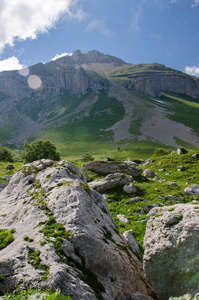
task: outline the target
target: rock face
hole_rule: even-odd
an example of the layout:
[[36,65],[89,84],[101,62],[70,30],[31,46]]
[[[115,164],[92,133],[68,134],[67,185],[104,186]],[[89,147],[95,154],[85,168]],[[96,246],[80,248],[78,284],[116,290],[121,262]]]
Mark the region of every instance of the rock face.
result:
[[150,285],[146,280],[142,268],[142,264],[133,253],[124,237],[120,234],[109,212],[106,202],[102,196],[95,191],[89,188],[86,182],[86,176],[70,163],[62,161],[55,166],[48,160],[42,160],[24,166],[13,176],[8,185],[0,194],[0,216],[1,228],[8,230],[14,229],[14,240],[5,248],[0,251],[0,274],[4,275],[4,280],[0,282],[0,289],[1,293],[13,290],[20,284],[20,288],[40,288],[61,289],[62,294],[71,296],[75,300],[82,298],[89,300],[103,299],[108,300],[118,299],[122,300],[131,299],[132,295],[138,293],[147,299],[157,299]]
[[133,177],[136,177],[141,175],[143,171],[143,170],[139,168],[131,167],[125,163],[110,162],[98,161],[93,161],[87,163],[82,166],[82,171],[84,171],[93,170],[93,171],[105,174],[118,173],[124,173]]
[[145,253],[144,254],[144,267],[148,279],[155,289],[159,299],[166,300],[171,296],[180,296],[189,292],[193,295],[199,290],[199,279],[198,275],[199,263],[198,249],[199,241],[199,205],[185,204],[176,204],[178,205],[168,207],[156,208],[153,209],[149,212],[146,232],[144,240]]

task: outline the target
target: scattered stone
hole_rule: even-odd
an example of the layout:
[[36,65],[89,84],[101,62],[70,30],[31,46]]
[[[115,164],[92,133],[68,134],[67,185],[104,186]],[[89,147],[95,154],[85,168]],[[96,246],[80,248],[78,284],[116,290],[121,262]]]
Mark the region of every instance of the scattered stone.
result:
[[153,179],[153,180],[158,181],[159,179],[158,175],[157,177],[156,175]]
[[134,252],[140,254],[140,251],[139,246],[133,235],[133,230],[131,229],[132,230],[125,231],[123,234],[124,237],[129,243],[130,244],[133,251]]
[[142,200],[141,197],[133,197],[135,198],[130,198],[132,199],[128,200],[127,204],[129,204],[135,202],[140,202]]
[[37,171],[41,171],[41,170],[45,169],[45,165],[40,161],[36,161],[32,163],[32,165]]
[[184,201],[184,197],[179,196],[175,195],[167,195],[163,198],[166,200],[180,201]]
[[111,162],[99,161],[93,161],[84,164],[81,169],[83,172],[86,171],[90,170],[101,173],[106,174],[119,173],[123,173],[127,175],[132,175],[130,176],[136,177],[141,175],[143,171],[142,169],[138,168],[131,167],[124,163]]
[[161,205],[158,203],[154,203],[156,204],[146,205],[144,206],[144,210],[148,211],[148,212],[152,209],[156,207],[159,207]]
[[7,165],[6,168],[6,170],[13,170],[14,168],[14,166],[12,165]]
[[146,160],[143,164],[145,166],[153,163],[153,160],[150,158]]
[[114,161],[112,159],[108,157],[105,157],[101,160],[106,162],[110,161]]
[[167,183],[167,180],[165,179],[164,179],[157,180],[161,183]]
[[125,215],[118,214],[117,217],[118,218],[120,222],[122,222],[126,224],[130,224],[130,222],[125,216]]
[[182,147],[179,147],[177,150],[177,154],[180,155],[188,153],[188,150]]
[[171,296],[180,296],[189,292],[194,295],[199,290],[198,271],[198,256],[199,234],[199,205],[187,204],[177,204],[173,206],[167,206],[152,209],[147,215],[148,219],[146,231],[144,239],[144,246],[145,250],[144,255],[144,268],[146,272],[146,276],[153,286],[159,298],[157,299],[166,300]]
[[199,158],[199,154],[198,153],[194,153],[192,156],[192,158],[196,159],[197,161]]
[[163,168],[158,170],[160,172],[164,172],[166,170]]
[[171,182],[169,185],[173,187],[177,187],[178,186],[175,182]]
[[150,169],[145,169],[143,173],[143,175],[147,178],[153,178],[157,175]]
[[184,192],[188,195],[199,195],[199,185],[195,184],[194,184],[190,186],[185,189]]
[[128,184],[124,185],[123,190],[125,192],[128,194],[134,194],[138,191],[137,190],[136,186],[132,183],[130,184]]

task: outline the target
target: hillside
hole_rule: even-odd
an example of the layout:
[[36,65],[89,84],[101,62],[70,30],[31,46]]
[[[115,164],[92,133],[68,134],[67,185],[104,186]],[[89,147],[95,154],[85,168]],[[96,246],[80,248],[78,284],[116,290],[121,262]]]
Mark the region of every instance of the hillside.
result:
[[199,127],[198,123],[199,107],[199,79],[187,75],[159,64],[147,64],[131,65],[117,58],[94,50],[84,54],[78,49],[70,56],[63,57],[45,64],[40,63],[30,67],[29,70],[0,72],[0,144],[9,145],[15,148],[23,145],[25,139],[46,138],[50,139],[60,147],[62,154],[66,155],[65,150],[68,146],[68,154],[75,148],[71,145],[77,145],[80,149],[79,153],[87,151],[88,145],[91,151],[95,151],[95,144],[98,143],[98,149],[121,146],[126,143],[142,145],[145,141],[156,144],[176,147],[181,144],[190,147],[199,146]]

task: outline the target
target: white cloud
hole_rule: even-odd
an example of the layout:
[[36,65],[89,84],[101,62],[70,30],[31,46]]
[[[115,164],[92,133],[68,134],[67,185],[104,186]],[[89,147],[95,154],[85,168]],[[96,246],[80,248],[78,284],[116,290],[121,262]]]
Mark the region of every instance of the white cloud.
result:
[[107,36],[110,36],[111,33],[110,32],[107,28],[105,22],[104,18],[100,19],[97,19],[90,22],[86,27],[86,32],[94,30],[96,30],[96,29],[103,34]]
[[142,8],[141,4],[143,3],[140,3],[137,9],[137,10],[134,11],[133,18],[131,23],[131,27],[130,25],[132,31],[137,32],[141,31],[140,30],[139,22],[142,16]]
[[0,63],[0,71],[18,70],[22,69],[23,67],[23,65],[19,63],[19,62],[18,58],[13,56],[14,57],[11,57],[7,59],[1,60]]
[[55,25],[59,18],[65,15],[72,17],[74,16],[78,19],[82,19],[84,16],[82,9],[78,10],[77,5],[80,0],[50,0],[46,1],[36,0],[1,0],[0,5],[0,52],[2,52],[6,44],[13,46],[16,39],[17,40],[25,40],[29,38],[35,39],[39,33],[44,33]]
[[170,0],[171,5],[172,4],[177,2],[177,0]]
[[57,54],[50,60],[55,61],[57,59],[67,55],[70,56],[72,55],[72,53],[68,53],[66,52],[61,54]]
[[191,67],[192,66],[187,66],[184,68],[184,72],[190,75],[199,76],[199,66],[195,66]]
[[193,2],[192,7],[194,7],[199,6],[199,0],[194,0],[194,4]]

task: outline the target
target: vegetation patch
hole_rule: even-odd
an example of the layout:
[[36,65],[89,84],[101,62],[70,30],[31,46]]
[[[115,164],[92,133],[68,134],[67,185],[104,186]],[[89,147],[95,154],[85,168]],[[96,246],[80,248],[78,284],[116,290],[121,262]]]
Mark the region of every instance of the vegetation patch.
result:
[[44,270],[46,272],[42,275],[42,279],[45,280],[46,280],[49,273],[49,267],[48,267],[45,265],[41,263],[40,254],[41,253],[40,250],[33,250],[35,249],[28,247],[30,246],[26,246],[28,250],[29,254],[28,252],[28,263],[30,264],[36,269]]
[[0,228],[0,250],[4,248],[11,243],[14,239],[14,237],[11,231],[8,231]]

